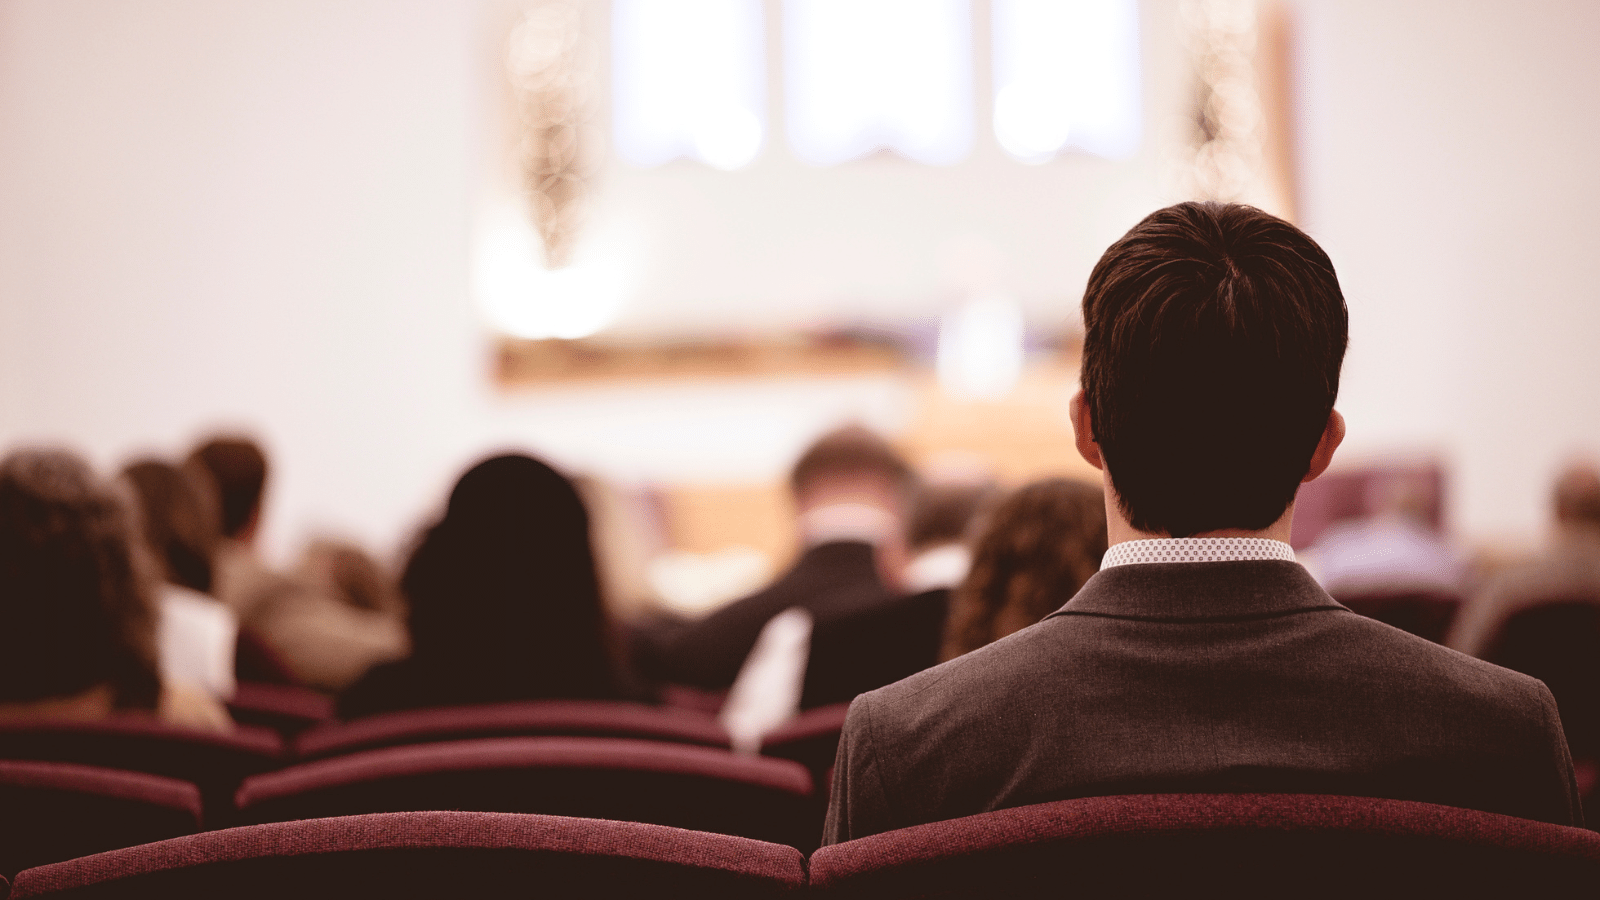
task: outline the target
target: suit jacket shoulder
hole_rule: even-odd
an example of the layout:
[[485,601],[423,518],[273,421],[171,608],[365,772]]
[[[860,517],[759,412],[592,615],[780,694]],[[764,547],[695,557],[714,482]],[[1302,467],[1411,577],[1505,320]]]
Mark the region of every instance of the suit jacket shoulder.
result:
[[1570,761],[1553,702],[1543,684],[1359,616],[1336,604],[1293,562],[1134,565],[1100,572],[1061,610],[1031,628],[855,700],[841,741],[827,839],[843,840],[892,828],[1066,797],[1125,793],[1264,791],[1386,796],[1462,806],[1566,824],[1581,822]]
[[810,611],[819,627],[833,619],[888,601],[892,596],[878,578],[872,545],[860,542],[831,542],[810,548],[785,572],[763,590],[732,602],[704,618],[683,625],[653,639],[643,662],[648,675],[662,680],[714,690],[730,687],[763,627],[772,618],[790,607],[801,607]]

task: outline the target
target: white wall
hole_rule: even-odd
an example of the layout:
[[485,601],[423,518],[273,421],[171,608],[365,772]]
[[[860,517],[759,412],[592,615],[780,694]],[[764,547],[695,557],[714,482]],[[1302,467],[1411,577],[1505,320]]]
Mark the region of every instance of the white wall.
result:
[[366,0],[215,3],[207,0],[25,0],[0,5],[0,294],[5,307],[6,395],[16,397],[0,431],[0,442],[62,440],[113,466],[141,448],[178,452],[204,427],[238,422],[265,433],[280,467],[269,520],[274,540],[313,522],[357,529],[415,514],[419,481],[429,487],[476,446],[484,349],[464,306],[468,109],[467,19],[455,3]]
[[1600,140],[1600,57],[1593,44],[1600,31],[1600,5],[1577,0],[1525,3],[1315,0],[1304,4],[1303,225],[1328,248],[1340,272],[1351,313],[1352,338],[1341,401],[1349,422],[1352,457],[1414,446],[1442,451],[1454,464],[1452,523],[1464,534],[1486,538],[1537,534],[1546,521],[1548,486],[1562,458],[1580,449],[1600,450],[1600,285],[1590,271],[1600,237],[1600,173],[1594,164]]
[[[0,16],[0,442],[63,440],[110,467],[145,448],[175,452],[212,424],[240,423],[267,435],[278,466],[267,539],[282,554],[309,528],[339,528],[392,549],[436,502],[462,464],[493,444],[519,443],[626,478],[751,479],[770,475],[814,428],[848,414],[891,427],[907,417],[905,392],[886,381],[552,391],[499,395],[487,381],[489,342],[467,292],[468,224],[484,155],[481,21],[475,5],[427,0],[5,0]],[[1351,301],[1353,342],[1343,402],[1355,455],[1423,444],[1449,453],[1460,469],[1455,521],[1473,536],[1535,530],[1551,466],[1572,445],[1600,446],[1600,356],[1588,350],[1598,316],[1583,258],[1600,228],[1584,212],[1600,188],[1588,160],[1599,136],[1592,91],[1600,65],[1589,46],[1600,11],[1581,0],[1537,5],[1305,1],[1304,222],[1334,255]],[[1067,315],[1094,256],[1142,213],[1170,199],[1157,144],[1121,170],[1078,159],[1036,169],[1010,165],[985,144],[967,167],[923,171],[878,160],[832,172],[807,171],[771,150],[746,179],[682,166],[653,174],[613,170],[604,191],[655,231],[658,264],[634,312],[652,328],[794,310],[809,301],[900,310],[949,290],[941,256],[950,238],[976,231],[1006,251],[1013,285],[1039,316]],[[1172,104],[1183,88],[1167,1],[1148,4],[1151,141],[1174,132]]]

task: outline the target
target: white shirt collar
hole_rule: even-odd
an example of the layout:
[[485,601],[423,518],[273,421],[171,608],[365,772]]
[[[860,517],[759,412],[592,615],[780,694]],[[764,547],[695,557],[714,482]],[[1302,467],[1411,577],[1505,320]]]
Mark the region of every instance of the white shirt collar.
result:
[[1264,538],[1225,537],[1221,538],[1167,538],[1126,541],[1111,546],[1102,559],[1101,569],[1133,564],[1271,560],[1296,561],[1293,549],[1288,543]]
[[940,588],[954,588],[964,579],[971,566],[971,551],[957,542],[940,546],[917,555],[906,565],[903,580],[903,586],[907,594],[916,594]]
[[835,541],[858,541],[877,545],[892,537],[900,526],[899,520],[887,511],[872,505],[860,503],[838,503],[813,508],[801,514],[799,523],[801,535],[807,547]]

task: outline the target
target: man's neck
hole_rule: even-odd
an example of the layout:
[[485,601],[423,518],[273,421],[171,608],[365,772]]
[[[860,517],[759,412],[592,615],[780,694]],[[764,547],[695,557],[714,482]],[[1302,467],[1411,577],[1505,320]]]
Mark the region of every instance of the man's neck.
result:
[[[1171,534],[1146,532],[1135,528],[1129,521],[1122,509],[1117,495],[1106,476],[1103,481],[1108,530],[1108,544],[1113,545],[1129,541],[1172,538]],[[1266,539],[1289,543],[1294,505],[1291,501],[1281,517],[1265,529],[1257,530],[1235,529],[1223,529],[1190,535],[1197,538],[1226,538],[1230,537]]]

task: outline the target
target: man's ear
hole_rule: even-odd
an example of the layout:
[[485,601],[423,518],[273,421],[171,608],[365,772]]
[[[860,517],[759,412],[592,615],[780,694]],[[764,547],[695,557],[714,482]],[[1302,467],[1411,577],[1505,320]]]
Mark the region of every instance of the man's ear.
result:
[[1302,483],[1311,481],[1324,473],[1329,466],[1335,452],[1345,437],[1346,427],[1343,417],[1337,410],[1332,410],[1322,435],[1311,459],[1307,474],[1301,479]]
[[1070,400],[1069,411],[1075,434],[1075,441],[1078,452],[1089,463],[1097,469],[1103,470],[1104,466],[1099,447],[1094,438],[1089,409],[1084,401],[1084,392],[1080,389]]

